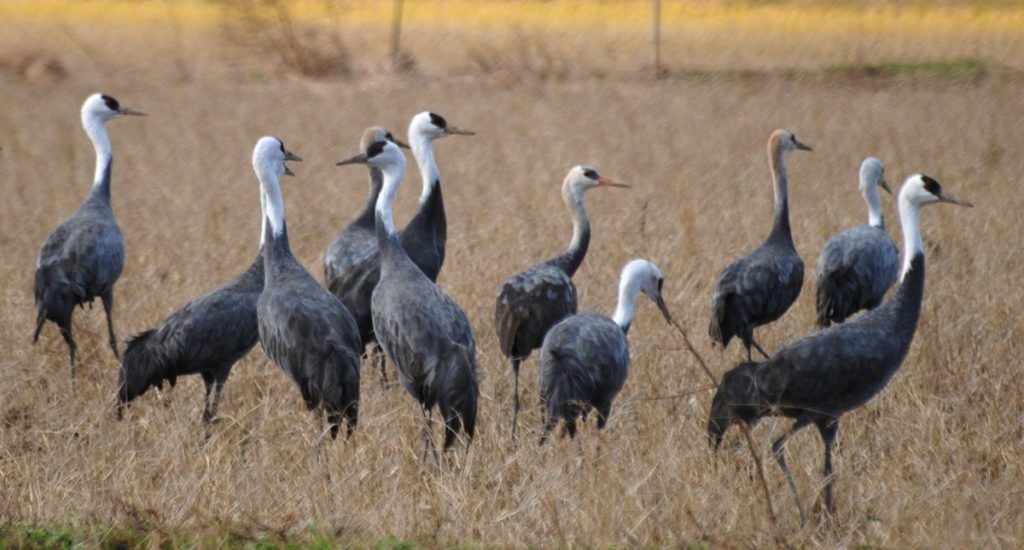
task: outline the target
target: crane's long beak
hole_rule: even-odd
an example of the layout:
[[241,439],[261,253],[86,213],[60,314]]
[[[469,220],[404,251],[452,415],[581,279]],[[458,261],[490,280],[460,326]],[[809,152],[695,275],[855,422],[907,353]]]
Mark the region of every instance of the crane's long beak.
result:
[[284,175],[289,176],[295,176],[295,173],[291,170],[289,166],[285,165],[284,168]]
[[286,150],[285,153],[285,160],[288,161],[302,162],[303,160],[301,157],[291,152]]
[[674,323],[672,316],[668,309],[666,304],[663,299],[660,295],[656,297],[655,302],[667,322],[671,325]]
[[810,151],[814,150],[811,147],[805,144],[794,138],[794,142],[796,149],[801,150]]
[[405,142],[398,139],[393,139],[393,143],[399,147],[402,148],[407,149],[411,149],[410,145]]
[[610,178],[604,176],[598,175],[598,186],[618,187],[623,188],[631,188],[632,186],[628,184],[620,182],[615,181]]
[[944,191],[940,191],[939,197],[939,201],[944,202],[955,204],[967,207],[973,207],[973,204],[966,200],[950,193]]
[[149,116],[145,113],[128,107],[122,106],[117,110],[118,114],[126,116]]
[[448,125],[445,130],[445,133],[449,135],[476,135],[476,132],[472,130],[456,127],[457,126]]
[[884,178],[880,178],[878,182],[878,185],[888,193],[889,193],[891,196],[892,192],[888,184]]
[[363,153],[364,154],[359,154],[350,158],[339,161],[335,164],[338,166],[354,164],[367,164],[368,160],[367,154]]

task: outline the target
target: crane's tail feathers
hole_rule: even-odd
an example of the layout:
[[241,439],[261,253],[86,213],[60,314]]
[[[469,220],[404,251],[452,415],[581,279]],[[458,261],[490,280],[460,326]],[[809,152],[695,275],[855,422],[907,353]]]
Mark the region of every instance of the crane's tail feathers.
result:
[[346,421],[346,436],[351,436],[357,426],[358,418],[360,367],[360,357],[357,352],[335,351],[325,365],[329,370],[324,377],[324,386],[321,391],[323,403],[330,424],[332,439],[336,439],[341,422]]
[[36,323],[32,339],[33,344],[37,343],[40,334],[46,319],[45,312],[41,301],[37,308],[37,316]]
[[156,329],[137,334],[128,342],[123,355],[118,382],[118,398],[120,403],[128,403],[144,393],[151,386],[162,387],[163,380],[171,378],[170,371],[171,362],[166,352],[161,345],[154,337]]
[[723,347],[727,347],[731,334],[726,335],[723,329],[723,324],[726,320],[726,300],[722,299],[717,299],[713,301],[711,319],[709,326],[708,332],[713,344],[717,344]]

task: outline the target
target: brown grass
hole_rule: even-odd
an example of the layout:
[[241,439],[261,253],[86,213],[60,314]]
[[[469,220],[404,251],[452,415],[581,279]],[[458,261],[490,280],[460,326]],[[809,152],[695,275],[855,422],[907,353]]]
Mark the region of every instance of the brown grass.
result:
[[[605,434],[584,427],[582,464],[569,441],[537,448],[536,358],[525,364],[525,435],[517,445],[508,440],[511,376],[492,335],[493,297],[503,278],[564,247],[571,232],[557,188],[570,165],[587,161],[635,185],[634,190],[597,190],[587,197],[594,224],[594,244],[577,280],[584,308],[611,311],[619,269],[632,256],[652,258],[665,274],[668,301],[718,375],[741,356],[739,349],[712,350],[704,334],[711,288],[718,270],[761,240],[769,227],[771,188],[763,144],[772,128],[789,127],[816,151],[791,157],[793,229],[798,248],[810,266],[827,237],[866,218],[855,186],[858,162],[871,153],[886,161],[891,182],[923,170],[977,205],[972,211],[934,206],[922,216],[930,270],[922,319],[909,358],[880,397],[842,420],[837,457],[837,514],[832,531],[803,527],[767,447],[789,422],[765,421],[753,431],[785,539],[794,546],[1020,546],[1024,541],[1024,399],[1020,276],[1022,187],[1021,76],[1000,70],[967,79],[925,74],[876,78],[819,73],[716,71],[655,81],[632,76],[613,54],[602,69],[615,77],[458,76],[473,60],[442,56],[460,49],[459,42],[440,42],[436,59],[418,53],[422,75],[382,76],[386,55],[355,55],[356,77],[322,82],[283,76],[272,60],[227,47],[214,35],[188,32],[178,38],[154,28],[27,24],[6,26],[0,45],[48,46],[70,70],[66,80],[40,86],[0,73],[1,218],[0,319],[0,521],[204,531],[225,525],[254,534],[288,537],[314,524],[341,537],[364,541],[395,534],[430,546],[460,543],[502,546],[684,545],[697,540],[723,547],[769,546],[774,540],[747,446],[734,430],[717,458],[709,451],[703,431],[711,392],[707,380],[650,304],[642,303],[630,340],[634,367]],[[364,173],[332,165],[355,148],[362,128],[380,123],[403,135],[410,115],[429,108],[479,133],[438,143],[449,217],[449,255],[439,283],[465,308],[477,332],[482,383],[480,434],[468,454],[455,453],[439,472],[419,465],[418,411],[401,389],[382,390],[376,372],[364,370],[360,428],[352,440],[329,445],[320,464],[313,460],[313,424],[291,383],[257,349],[237,366],[227,386],[214,436],[205,443],[199,423],[202,390],[198,378],[182,379],[175,391],[143,396],[119,424],[112,413],[117,365],[106,346],[101,309],[76,313],[80,378],[69,381],[64,344],[50,324],[38,346],[28,345],[34,313],[31,285],[35,256],[48,231],[80,203],[92,175],[92,150],[77,121],[81,100],[99,89],[152,116],[113,122],[115,208],[128,243],[128,263],[117,289],[116,325],[121,338],[158,323],[173,309],[245,268],[258,246],[258,194],[249,159],[256,138],[271,132],[306,159],[283,185],[294,253],[319,277],[322,251],[365,200]],[[820,491],[821,442],[810,429],[789,444],[791,463],[806,502]],[[812,330],[813,286],[809,275],[801,299],[783,319],[759,333],[770,350]],[[414,171],[399,198],[399,224],[412,214],[419,185]],[[815,36],[800,42],[809,52],[822,45],[818,68],[834,63],[825,39]],[[989,59],[1024,59],[1013,41],[992,45]],[[572,60],[575,53],[550,36],[541,50]],[[884,198],[891,233],[898,233],[894,200]],[[957,38],[931,37],[961,58]],[[523,39],[510,33],[491,38],[515,49]],[[805,67],[780,55],[765,66]],[[185,60],[188,79],[168,59]]]

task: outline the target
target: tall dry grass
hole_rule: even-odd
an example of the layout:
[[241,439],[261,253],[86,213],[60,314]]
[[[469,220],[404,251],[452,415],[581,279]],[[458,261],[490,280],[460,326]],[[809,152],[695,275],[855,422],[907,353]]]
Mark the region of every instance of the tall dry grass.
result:
[[[771,189],[763,142],[776,126],[792,129],[816,151],[790,158],[794,239],[809,266],[828,236],[866,218],[856,187],[857,164],[869,153],[885,160],[891,182],[923,170],[977,205],[973,210],[933,207],[922,215],[928,260],[927,291],[916,339],[904,366],[878,398],[842,420],[836,461],[838,513],[832,531],[803,527],[767,447],[789,422],[768,420],[753,431],[785,539],[796,546],[1020,546],[1024,537],[1024,437],[1020,246],[1024,136],[1019,129],[1021,76],[997,70],[967,80],[936,75],[872,78],[816,73],[714,73],[673,79],[482,77],[430,70],[460,43],[442,40],[420,75],[390,76],[365,69],[348,79],[316,81],[286,75],[279,67],[208,34],[28,23],[8,26],[2,42],[34,43],[56,49],[70,70],[68,78],[42,86],[0,74],[0,193],[0,284],[0,374],[0,521],[201,531],[223,527],[275,537],[294,535],[314,523],[342,537],[365,541],[392,534],[431,546],[463,543],[502,546],[680,545],[699,540],[721,547],[769,546],[774,540],[746,445],[734,431],[717,457],[709,451],[703,430],[712,388],[653,308],[642,302],[630,339],[633,368],[605,433],[582,429],[584,459],[564,440],[539,450],[535,357],[524,366],[523,438],[509,441],[511,375],[497,348],[492,325],[493,296],[503,278],[566,246],[571,229],[557,190],[568,167],[585,161],[636,186],[631,190],[598,190],[587,196],[595,230],[591,251],[576,279],[583,308],[611,312],[619,269],[632,256],[652,258],[665,273],[667,301],[719,375],[741,357],[740,349],[712,350],[704,334],[711,288],[718,270],[761,240],[769,228]],[[105,343],[101,309],[76,312],[80,365],[74,385],[68,377],[65,346],[51,325],[37,346],[28,345],[34,314],[30,290],[35,256],[48,231],[78,205],[88,188],[94,157],[77,118],[81,100],[98,89],[151,114],[148,119],[114,120],[114,206],[127,240],[128,264],[116,292],[115,323],[121,339],[155,324],[184,302],[242,271],[258,248],[258,187],[248,159],[257,137],[271,132],[306,159],[283,185],[295,255],[318,277],[324,248],[364,202],[365,174],[332,163],[355,149],[362,128],[379,123],[403,134],[411,114],[430,108],[479,134],[437,143],[449,218],[449,255],[439,282],[467,311],[478,339],[482,397],[478,437],[469,453],[454,453],[439,471],[419,464],[418,411],[401,389],[382,389],[375,371],[364,369],[360,428],[351,441],[337,441],[315,461],[313,423],[287,378],[258,349],[237,365],[228,383],[213,436],[206,442],[199,421],[203,393],[198,379],[182,379],[174,391],[147,394],[117,423],[113,411],[117,365]],[[806,501],[820,492],[821,443],[809,430],[790,441],[790,462]],[[762,343],[774,350],[813,328],[812,281],[808,275],[803,296],[784,318],[760,332]],[[419,186],[414,170],[399,197],[398,223],[412,215]],[[883,199],[891,234],[898,234],[894,200]],[[827,40],[804,37],[804,47],[828,52]],[[550,46],[572,60],[571,41]],[[515,48],[515,36],[501,34],[496,40]],[[1021,52],[1003,43],[1002,57]],[[183,60],[188,77],[169,62]]]

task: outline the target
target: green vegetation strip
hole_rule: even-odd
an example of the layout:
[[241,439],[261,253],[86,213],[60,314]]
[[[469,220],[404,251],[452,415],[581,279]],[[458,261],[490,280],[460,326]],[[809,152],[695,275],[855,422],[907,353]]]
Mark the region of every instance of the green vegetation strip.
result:
[[159,530],[139,530],[98,526],[78,527],[51,526],[43,527],[16,523],[0,526],[0,549],[47,549],[95,548],[112,549],[145,548],[178,549],[205,548],[240,548],[258,550],[285,549],[305,549],[328,550],[338,548],[363,548],[377,550],[410,550],[417,547],[413,543],[392,537],[371,541],[350,540],[326,533],[316,526],[309,526],[307,533],[284,539],[278,537],[252,536],[227,528],[198,533],[172,533]]

